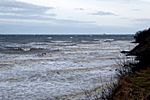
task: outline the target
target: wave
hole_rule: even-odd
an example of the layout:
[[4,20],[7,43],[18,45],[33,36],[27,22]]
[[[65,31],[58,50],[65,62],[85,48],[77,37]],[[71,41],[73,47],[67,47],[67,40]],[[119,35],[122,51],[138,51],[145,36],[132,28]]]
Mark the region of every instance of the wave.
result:
[[46,51],[46,48],[43,48],[43,46],[38,46],[32,45],[34,46],[30,45],[32,46],[21,44],[5,44],[7,45],[3,44],[5,45],[0,45],[0,52],[3,53],[28,53],[33,52],[31,53],[37,52]]
[[73,41],[64,41],[58,40],[60,41],[57,40],[53,40],[50,42],[55,43],[71,43]]
[[104,39],[104,42],[112,42],[116,40],[113,39]]
[[48,39],[52,39],[52,37],[48,37]]
[[9,50],[22,51],[26,51],[24,52],[30,51],[43,50],[45,49],[41,48],[37,48],[27,47],[7,47],[6,46],[5,51],[6,49]]

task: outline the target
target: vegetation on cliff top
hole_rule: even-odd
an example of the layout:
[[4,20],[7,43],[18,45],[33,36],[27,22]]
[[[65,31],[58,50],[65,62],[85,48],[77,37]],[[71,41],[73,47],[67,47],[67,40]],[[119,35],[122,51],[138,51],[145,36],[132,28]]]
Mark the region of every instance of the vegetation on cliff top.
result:
[[134,63],[133,61],[129,61],[124,64],[123,66],[124,70],[122,71],[127,71],[126,74],[127,72],[126,76],[120,77],[120,79],[118,83],[117,87],[115,87],[113,91],[111,96],[111,100],[150,100],[150,27],[149,29],[142,31],[137,32],[135,36],[134,35],[135,41],[135,43],[139,43],[138,44],[135,48],[128,52],[127,56],[136,56],[135,60],[134,58]]

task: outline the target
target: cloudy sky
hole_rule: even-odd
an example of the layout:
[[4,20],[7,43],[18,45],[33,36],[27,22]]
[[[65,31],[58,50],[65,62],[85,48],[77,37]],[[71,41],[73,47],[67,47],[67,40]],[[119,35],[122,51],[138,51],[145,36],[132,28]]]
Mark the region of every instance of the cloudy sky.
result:
[[150,0],[0,0],[0,34],[11,33],[51,33],[49,34],[58,33],[111,33],[120,34],[131,33],[135,33],[136,31],[150,27],[150,15],[149,11],[150,7]]

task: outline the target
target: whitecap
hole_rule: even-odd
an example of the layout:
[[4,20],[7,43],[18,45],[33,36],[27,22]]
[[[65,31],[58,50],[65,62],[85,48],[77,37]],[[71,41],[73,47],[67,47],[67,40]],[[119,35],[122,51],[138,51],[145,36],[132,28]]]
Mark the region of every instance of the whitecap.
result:
[[104,42],[113,42],[115,40],[113,39],[104,39]]
[[32,49],[30,48],[21,48],[21,50],[26,51],[30,51]]
[[52,39],[52,37],[48,37],[48,39]]

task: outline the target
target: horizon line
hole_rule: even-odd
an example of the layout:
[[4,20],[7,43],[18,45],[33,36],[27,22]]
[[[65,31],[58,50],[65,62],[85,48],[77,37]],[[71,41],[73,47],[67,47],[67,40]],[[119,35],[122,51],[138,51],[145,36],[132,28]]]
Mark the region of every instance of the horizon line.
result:
[[0,33],[0,35],[134,35],[134,33]]

